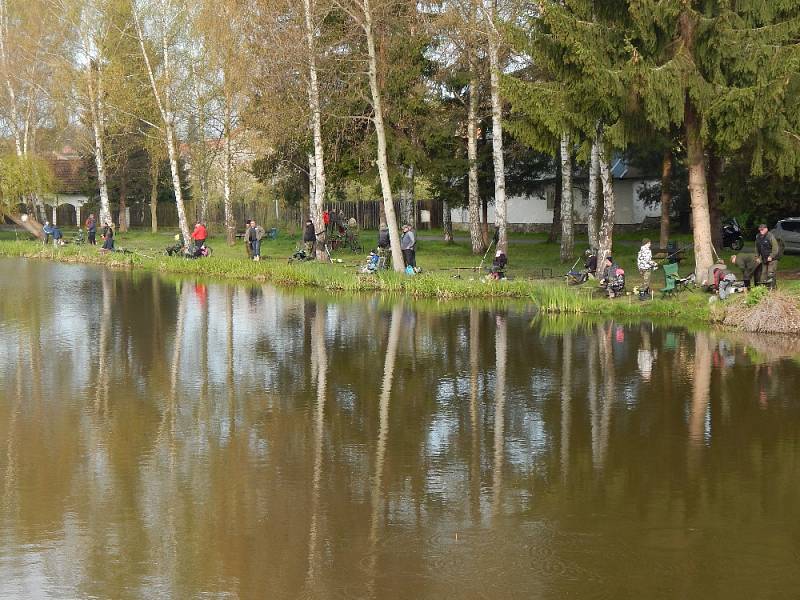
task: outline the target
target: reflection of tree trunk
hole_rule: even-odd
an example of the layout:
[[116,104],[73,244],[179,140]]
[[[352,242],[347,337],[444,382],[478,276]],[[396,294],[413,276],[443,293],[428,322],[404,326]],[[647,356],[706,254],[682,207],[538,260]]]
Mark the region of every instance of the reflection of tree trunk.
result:
[[598,332],[600,339],[601,372],[604,383],[603,406],[600,427],[599,452],[599,469],[603,470],[608,451],[611,421],[613,402],[615,395],[615,370],[611,340],[612,325],[608,325],[608,331],[602,326],[598,326]]
[[384,372],[379,403],[379,431],[377,443],[374,474],[372,480],[371,500],[370,553],[370,581],[368,597],[373,597],[377,551],[376,547],[378,539],[379,513],[379,508],[382,492],[382,480],[387,442],[389,431],[389,408],[397,350],[400,338],[402,314],[402,308],[399,303],[393,307],[384,366]]
[[234,324],[233,301],[233,286],[225,286],[226,306],[227,335],[226,374],[226,385],[228,396],[228,416],[231,432],[235,431],[236,420],[235,409],[234,356]]
[[109,387],[109,369],[108,360],[113,354],[108,351],[109,338],[111,326],[111,315],[112,295],[111,274],[104,269],[101,276],[103,293],[102,304],[102,317],[100,323],[100,332],[98,348],[99,353],[98,360],[98,375],[95,387],[95,411],[99,412],[107,409]]
[[317,376],[317,399],[314,418],[314,461],[312,485],[311,520],[310,524],[308,558],[309,562],[306,580],[306,586],[309,590],[317,582],[318,576],[318,543],[320,491],[320,485],[322,472],[323,450],[324,416],[327,384],[327,356],[325,344],[325,324],[326,306],[317,303],[313,329],[313,336],[314,344],[312,352],[313,369]]
[[588,396],[591,426],[591,438],[592,458],[593,468],[597,469],[600,465],[599,460],[599,442],[600,420],[598,401],[598,376],[597,353],[598,351],[597,336],[592,336],[589,340],[588,359],[587,363],[588,375]]
[[480,361],[480,311],[476,308],[470,308],[470,339],[469,343],[470,353],[470,421],[472,441],[470,469],[471,508],[473,524],[477,526],[480,522],[481,473],[480,464],[480,439],[478,393],[479,389],[478,380]]
[[561,389],[561,472],[562,478],[565,482],[568,476],[569,464],[569,458],[571,427],[571,396],[572,374],[572,335],[568,333],[563,335],[562,360]]
[[700,447],[704,443],[705,425],[710,393],[712,366],[712,343],[709,334],[705,332],[698,332],[695,337],[695,352],[694,357],[692,401],[689,418],[689,442],[694,447]]
[[161,422],[156,438],[160,444],[165,435],[169,435],[170,468],[174,467],[175,455],[174,442],[178,379],[181,359],[181,349],[184,342],[184,325],[186,308],[184,284],[178,294],[178,305],[172,359],[170,365],[170,386],[166,405],[163,409]]
[[9,514],[11,507],[18,505],[16,499],[12,501],[12,491],[19,491],[16,485],[16,476],[18,457],[18,453],[16,447],[16,422],[22,404],[23,380],[22,356],[18,352],[17,357],[15,384],[16,382],[16,391],[15,402],[11,409],[10,417],[7,428],[6,461],[6,470],[4,478],[4,486],[2,502],[0,509],[3,515]]
[[502,481],[504,457],[505,394],[506,376],[507,342],[507,325],[505,316],[497,315],[496,320],[496,366],[495,399],[494,446],[493,481],[493,506],[492,511],[495,516],[501,512],[502,490]]

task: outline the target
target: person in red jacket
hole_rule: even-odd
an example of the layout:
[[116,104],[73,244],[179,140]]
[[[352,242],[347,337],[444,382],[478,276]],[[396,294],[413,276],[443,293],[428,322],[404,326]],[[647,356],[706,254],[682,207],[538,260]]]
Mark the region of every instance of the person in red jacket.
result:
[[198,221],[195,225],[194,229],[191,235],[192,240],[194,241],[195,249],[195,255],[199,256],[205,243],[207,236],[207,229],[202,223]]

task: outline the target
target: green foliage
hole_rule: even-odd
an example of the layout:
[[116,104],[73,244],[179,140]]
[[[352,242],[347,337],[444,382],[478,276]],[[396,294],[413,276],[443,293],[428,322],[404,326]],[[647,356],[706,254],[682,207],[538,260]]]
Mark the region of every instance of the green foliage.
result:
[[54,175],[50,166],[47,162],[36,157],[24,156],[20,157],[12,153],[0,157],[0,215],[13,210],[17,205],[25,202],[26,198],[34,194],[43,194],[54,190]]
[[747,305],[752,307],[757,305],[765,298],[769,295],[769,289],[765,286],[756,286],[750,290],[746,297],[745,301]]

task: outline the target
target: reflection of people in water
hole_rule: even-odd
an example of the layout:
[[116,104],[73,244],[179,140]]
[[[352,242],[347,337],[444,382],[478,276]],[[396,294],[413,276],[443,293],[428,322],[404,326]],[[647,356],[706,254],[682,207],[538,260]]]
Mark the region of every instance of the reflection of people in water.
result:
[[768,407],[768,385],[772,378],[772,369],[771,365],[759,364],[756,367],[755,381],[757,382],[758,390],[758,400],[759,406],[762,410],[766,410]]
[[196,283],[194,288],[196,296],[201,304],[205,304],[207,299],[207,286],[201,283]]
[[637,365],[642,377],[646,381],[650,381],[653,368],[653,363],[656,357],[656,351],[652,350],[650,331],[646,326],[641,327],[641,334],[642,344],[637,353]]

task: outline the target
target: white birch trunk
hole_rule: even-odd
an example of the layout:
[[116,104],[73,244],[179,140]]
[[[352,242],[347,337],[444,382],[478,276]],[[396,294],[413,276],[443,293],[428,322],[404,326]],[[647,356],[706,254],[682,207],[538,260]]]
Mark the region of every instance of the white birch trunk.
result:
[[235,226],[232,208],[231,178],[232,164],[231,120],[230,99],[226,94],[226,110],[225,133],[224,155],[223,164],[223,199],[224,217],[227,245],[232,246],[235,242]]
[[374,112],[373,120],[375,125],[378,147],[377,159],[387,226],[389,231],[393,270],[397,272],[402,272],[405,266],[400,246],[400,240],[396,215],[394,207],[389,175],[387,156],[387,150],[381,100],[377,77],[377,62],[375,44],[372,28],[372,14],[369,0],[362,0],[362,8],[364,16],[364,21],[362,25],[366,37],[368,54],[369,80]]
[[615,223],[615,200],[610,169],[605,154],[605,150],[602,135],[598,135],[598,147],[599,165],[601,185],[603,196],[603,210],[598,239],[598,261],[597,263],[598,273],[602,271],[605,267],[605,259],[613,252],[613,231]]
[[90,63],[87,67],[86,75],[87,79],[87,87],[92,125],[95,141],[95,159],[100,197],[100,209],[99,214],[101,226],[112,221],[110,209],[103,141],[103,135],[102,126],[103,122],[102,81],[99,68],[96,69],[97,75],[97,86],[94,85],[94,66]]
[[572,168],[571,143],[569,134],[563,133],[561,137],[560,148],[560,152],[562,183],[561,219],[562,231],[560,249],[560,261],[565,262],[573,259],[574,249],[573,198],[572,181]]
[[600,166],[599,161],[599,147],[597,135],[592,143],[591,156],[589,172],[588,208],[587,221],[587,234],[590,248],[596,252],[598,247],[598,222],[597,222],[599,203],[598,187]]
[[499,42],[496,32],[492,23],[488,23],[488,50],[490,66],[490,81],[492,120],[492,137],[495,184],[495,221],[499,234],[497,248],[507,254],[507,248],[506,217],[507,213],[505,187],[502,128],[502,107],[499,90],[500,67],[499,62]]
[[174,127],[174,117],[172,111],[168,87],[171,75],[168,57],[166,31],[162,30],[161,40],[164,77],[167,87],[165,91],[163,102],[156,82],[153,68],[146,50],[142,28],[138,15],[134,6],[133,16],[140,48],[142,53],[151,86],[163,123],[171,171],[179,222],[179,227],[185,241],[189,243],[191,238],[185,211],[180,180],[178,153],[176,145]]
[[[322,215],[326,189],[326,180],[324,164],[324,149],[322,141],[322,123],[317,70],[316,63],[314,12],[313,0],[303,0],[309,78],[308,93],[312,135],[314,149],[313,156],[313,186],[310,180],[310,217],[317,233],[323,232],[318,239],[324,242],[324,224]],[[319,243],[317,247],[317,260],[323,260],[327,258],[323,244]]]
[[0,0],[0,67],[2,65],[4,81],[9,100],[9,104],[11,115],[11,128],[15,144],[15,150],[18,157],[23,157],[23,148],[19,128],[16,95],[11,80],[9,70],[7,48],[8,22],[7,4],[5,0]]
[[155,234],[158,230],[158,219],[157,215],[159,167],[157,161],[151,158],[152,161],[150,170],[151,182],[150,204],[151,222],[151,231]]
[[471,74],[469,85],[469,95],[467,129],[467,149],[469,170],[468,175],[468,210],[471,245],[473,254],[482,254],[485,250],[483,234],[481,227],[477,151],[477,124],[478,84],[472,62],[470,66]]

